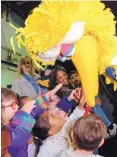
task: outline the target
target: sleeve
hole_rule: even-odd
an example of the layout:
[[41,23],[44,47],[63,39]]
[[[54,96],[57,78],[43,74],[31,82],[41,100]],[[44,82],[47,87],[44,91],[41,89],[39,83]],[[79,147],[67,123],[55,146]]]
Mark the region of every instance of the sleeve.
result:
[[19,110],[13,118],[13,119],[10,124],[12,126],[13,125],[14,127],[14,125],[19,127],[20,125],[20,127],[25,129],[29,131],[29,133],[32,129],[35,123],[35,119],[32,117],[33,116],[21,110]]
[[77,107],[76,107],[71,115],[70,115],[62,129],[62,131],[65,135],[68,131],[69,130],[70,130],[73,125],[73,122],[78,119],[82,116],[84,115],[85,111],[86,110],[81,110]]
[[79,119],[80,117],[84,115],[85,111],[86,110],[81,110],[77,107],[76,107],[72,114],[69,116],[68,121],[71,121],[75,119]]
[[50,153],[50,151],[49,153],[46,149],[42,148],[43,149],[40,149],[38,154],[37,157],[52,157]]
[[9,147],[8,150],[11,155],[12,156],[16,156],[16,155],[19,150],[20,149],[27,143],[28,143],[29,138],[30,140],[31,135],[30,131],[31,131],[33,126],[34,126],[35,121],[32,116],[22,111],[18,111],[14,117],[10,125],[10,130],[11,142]]
[[41,95],[39,96],[38,96],[36,100],[36,105],[35,103],[36,107],[32,110],[31,114],[33,117],[33,118],[37,119],[35,118],[39,117],[39,115],[43,112],[45,107],[47,107],[48,101],[45,95]]
[[70,113],[73,108],[75,108],[76,104],[75,105],[74,101],[68,101],[67,97],[65,97],[58,103],[57,107],[61,109],[67,113]]
[[12,90],[20,96],[21,96],[22,93],[20,84],[21,83],[17,82],[17,80],[13,82],[11,89]]
[[60,152],[60,150],[57,144],[50,142],[46,142],[48,143],[44,144],[41,146],[38,154],[37,157],[55,157],[56,154]]

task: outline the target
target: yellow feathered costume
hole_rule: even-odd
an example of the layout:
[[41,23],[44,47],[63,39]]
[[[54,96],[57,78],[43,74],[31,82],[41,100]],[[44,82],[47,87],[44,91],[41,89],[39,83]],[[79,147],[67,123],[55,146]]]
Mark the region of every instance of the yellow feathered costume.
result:
[[[73,44],[74,46],[73,52],[71,58],[79,73],[83,87],[85,91],[87,101],[90,107],[95,105],[95,97],[98,93],[98,74],[105,74],[105,69],[108,67],[114,67],[116,75],[117,77],[117,66],[112,64],[112,59],[116,56],[117,50],[117,37],[115,37],[115,24],[114,17],[110,10],[111,9],[105,9],[105,5],[98,0],[92,1],[84,1],[80,0],[64,1],[61,0],[51,1],[44,0],[39,7],[36,7],[28,17],[25,22],[25,27],[17,29],[16,32],[18,33],[17,36],[18,45],[24,44],[29,54],[33,59],[37,67],[42,67],[39,65],[40,61],[43,65],[55,64],[54,63],[57,57],[61,51],[61,46],[65,44]],[[117,87],[117,81],[113,80],[115,90]],[[108,83],[110,83],[111,79],[108,77]],[[24,43],[22,40],[22,35],[24,38]]]

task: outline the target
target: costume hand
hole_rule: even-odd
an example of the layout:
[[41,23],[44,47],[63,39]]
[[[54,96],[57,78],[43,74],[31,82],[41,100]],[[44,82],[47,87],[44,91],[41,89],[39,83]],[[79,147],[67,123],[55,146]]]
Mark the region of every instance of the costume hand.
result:
[[37,102],[34,100],[32,100],[30,101],[25,104],[24,105],[21,109],[23,111],[28,113],[29,115],[31,113],[32,109],[36,107],[34,104]]
[[57,85],[54,89],[50,91],[45,94],[46,98],[48,99],[52,96],[56,94],[56,93],[62,86],[61,82],[60,84]]

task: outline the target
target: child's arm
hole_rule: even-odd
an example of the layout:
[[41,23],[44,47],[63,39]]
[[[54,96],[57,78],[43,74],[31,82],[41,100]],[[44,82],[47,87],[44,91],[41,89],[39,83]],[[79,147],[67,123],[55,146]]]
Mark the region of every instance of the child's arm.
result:
[[73,121],[77,120],[78,119],[82,116],[83,116],[85,112],[84,107],[84,106],[86,102],[85,96],[82,94],[80,100],[79,105],[75,108],[73,112],[69,117],[66,122],[63,128],[62,129],[63,132],[66,133],[69,127],[70,129],[73,125]]
[[30,138],[31,137],[31,133],[30,133],[35,123],[35,119],[30,115],[30,113],[35,106],[34,104],[35,102],[36,101],[32,100],[31,101],[25,104],[22,108],[22,110],[20,110],[17,112],[16,113],[8,127],[9,127],[9,129],[11,137],[9,149],[9,154],[10,152],[11,156],[16,156],[17,152],[24,147]]
[[82,88],[77,88],[76,90],[72,90],[72,91],[69,97],[64,97],[57,105],[58,108],[60,108],[67,113],[70,113],[71,110],[76,107],[76,103],[74,102],[77,102],[80,97],[81,89]]
[[31,115],[23,111],[18,111],[14,117],[10,125],[10,126],[11,142],[8,150],[11,155],[12,156],[16,156],[16,155],[19,150],[20,149],[27,143],[31,136],[31,133],[30,133],[32,129],[33,125],[34,127],[35,120]]
[[40,113],[43,112],[44,109],[48,106],[48,102],[49,98],[53,95],[55,95],[56,92],[61,88],[62,84],[57,85],[53,90],[52,90],[43,95],[38,96],[37,100],[36,98],[36,103],[35,104],[36,108],[33,109],[31,113],[31,115],[35,118],[39,117]]

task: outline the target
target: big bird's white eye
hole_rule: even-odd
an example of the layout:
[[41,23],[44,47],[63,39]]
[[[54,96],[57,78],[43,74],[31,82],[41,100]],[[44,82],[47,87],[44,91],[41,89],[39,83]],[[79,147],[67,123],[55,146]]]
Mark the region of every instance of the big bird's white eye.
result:
[[63,40],[61,40],[60,44],[70,44],[78,41],[84,34],[84,22],[74,22],[72,25],[70,30],[68,31]]
[[38,55],[39,58],[46,62],[55,61],[56,60],[58,55],[59,55],[61,47],[61,45],[57,45],[57,46],[52,47],[54,48],[49,49],[46,51]]
[[117,65],[117,53],[113,59],[112,58],[111,65]]

